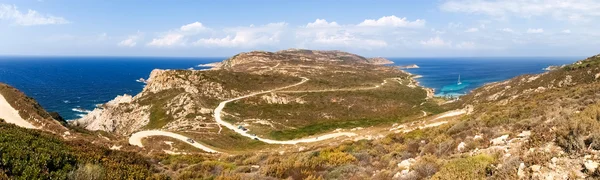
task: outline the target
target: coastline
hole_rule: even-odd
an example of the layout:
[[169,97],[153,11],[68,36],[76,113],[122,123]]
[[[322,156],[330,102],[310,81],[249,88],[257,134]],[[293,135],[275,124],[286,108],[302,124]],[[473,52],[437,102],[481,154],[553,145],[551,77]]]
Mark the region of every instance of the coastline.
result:
[[415,84],[415,85],[424,89],[427,93],[427,98],[431,98],[435,97],[435,89],[423,86],[417,79],[424,77],[421,75],[416,75],[399,68],[397,69],[400,70],[400,71],[409,75],[409,80]]

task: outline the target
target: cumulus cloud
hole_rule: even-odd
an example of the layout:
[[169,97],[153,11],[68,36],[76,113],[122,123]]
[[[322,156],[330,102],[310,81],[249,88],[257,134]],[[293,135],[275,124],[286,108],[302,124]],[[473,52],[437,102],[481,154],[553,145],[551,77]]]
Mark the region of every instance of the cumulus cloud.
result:
[[387,46],[387,42],[382,40],[372,39],[361,38],[354,35],[348,32],[342,33],[329,34],[325,33],[317,33],[316,37],[313,42],[324,45],[328,45],[337,47],[342,46],[349,47],[353,47],[362,49],[366,49],[379,48]]
[[120,41],[117,45],[123,47],[135,47],[137,45],[137,41],[141,39],[143,35],[141,32],[139,32],[133,35],[128,36],[125,40]]
[[451,47],[451,43],[450,41],[446,41],[439,37],[434,37],[436,38],[431,38],[425,41],[421,41],[420,44],[427,47]]
[[178,45],[183,45],[183,44],[182,40],[184,39],[184,35],[175,33],[170,33],[158,38],[154,38],[150,43],[148,43],[149,46],[162,47]]
[[320,28],[337,27],[341,27],[335,22],[327,22],[327,20],[323,19],[316,19],[315,22],[309,23],[305,26],[308,28]]
[[0,20],[8,20],[13,21],[15,25],[29,26],[40,25],[63,24],[71,23],[64,18],[51,15],[45,15],[38,12],[34,10],[28,10],[27,13],[23,13],[14,5],[0,4]]
[[450,0],[441,4],[440,9],[444,11],[453,12],[484,14],[498,18],[507,18],[511,16],[522,17],[527,18],[537,16],[550,16],[556,19],[571,21],[586,21],[591,18],[600,16],[600,2],[592,0],[566,0],[568,1],[562,0]]
[[[334,22],[328,22],[323,19],[318,19],[314,22],[312,22],[296,30],[296,39],[300,42],[300,46],[306,48],[347,48],[366,49],[368,50],[376,48],[380,48],[388,46],[387,42],[377,37],[380,34],[387,34],[386,27],[395,25],[389,24],[371,24],[367,25],[355,24],[350,24],[342,26]],[[368,22],[370,20],[364,20]]]
[[181,26],[180,29],[182,31],[197,31],[206,30],[207,28],[203,26],[203,24],[199,22],[193,22],[195,23],[191,23],[186,25]]
[[566,29],[562,31],[562,33],[569,34],[571,33],[571,30],[570,29]]
[[187,44],[187,38],[195,36],[203,32],[210,30],[210,28],[206,27],[200,22],[195,22],[190,24],[182,25],[180,28],[171,30],[158,37],[153,39],[150,43],[146,44],[149,46],[160,47],[179,46],[183,46]]
[[390,16],[385,16],[375,20],[376,19],[367,19],[362,22],[358,24],[358,26],[362,26],[381,27],[423,27],[427,21],[420,19],[413,21],[406,20],[408,19],[404,17],[403,18],[399,18],[394,15]]
[[527,31],[527,33],[535,34],[539,33],[543,33],[544,31],[544,29],[540,28],[535,29],[529,28]]
[[466,32],[477,32],[480,30],[477,28],[470,28],[466,30],[464,31]]
[[227,29],[224,31],[232,33],[235,35],[228,35],[222,38],[202,38],[195,42],[194,41],[194,45],[212,47],[216,46],[219,47],[255,47],[259,45],[266,45],[275,44],[280,41],[280,36],[284,28],[288,25],[284,22],[278,23],[272,23],[262,26],[258,26],[242,27]]

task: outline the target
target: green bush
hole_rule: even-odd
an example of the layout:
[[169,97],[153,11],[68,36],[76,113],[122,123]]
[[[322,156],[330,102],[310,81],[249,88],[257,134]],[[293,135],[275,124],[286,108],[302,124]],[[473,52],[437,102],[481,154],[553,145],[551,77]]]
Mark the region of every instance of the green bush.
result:
[[494,163],[495,159],[488,155],[482,154],[480,155],[464,158],[453,160],[443,166],[443,168],[430,179],[435,180],[442,180],[446,179],[450,180],[463,179],[485,179],[490,170],[490,164]]

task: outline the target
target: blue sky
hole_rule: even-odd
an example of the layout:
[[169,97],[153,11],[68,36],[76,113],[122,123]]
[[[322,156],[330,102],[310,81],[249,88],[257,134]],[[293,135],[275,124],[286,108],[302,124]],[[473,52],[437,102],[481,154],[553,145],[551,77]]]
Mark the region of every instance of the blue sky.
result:
[[0,0],[0,55],[130,56],[210,56],[227,57],[244,51],[259,50],[274,51],[291,48],[342,50],[368,56],[402,57],[479,56],[587,56],[600,53],[600,26],[600,1],[594,0],[427,0],[365,1],[350,0],[344,1],[323,0],[287,1],[187,1],[129,0],[125,1],[109,0],[102,1],[88,0],[83,1],[67,0]]

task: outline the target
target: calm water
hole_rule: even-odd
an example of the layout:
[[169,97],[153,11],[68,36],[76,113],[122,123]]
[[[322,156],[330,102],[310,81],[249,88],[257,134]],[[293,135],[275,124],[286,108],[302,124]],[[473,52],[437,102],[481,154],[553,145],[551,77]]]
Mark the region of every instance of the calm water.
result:
[[[437,96],[454,96],[468,93],[468,92],[487,83],[505,80],[523,74],[533,74],[545,72],[543,69],[551,65],[559,65],[572,63],[583,58],[577,57],[529,57],[523,58],[512,57],[508,58],[389,58],[397,65],[405,65],[416,64],[421,68],[413,69],[406,69],[410,73],[423,76],[417,80],[424,86],[434,88]],[[458,84],[459,75],[462,84]]]
[[66,119],[75,119],[86,113],[85,110],[91,110],[97,105],[111,100],[118,95],[129,94],[134,95],[142,91],[144,84],[135,81],[140,78],[148,78],[150,72],[155,68],[166,69],[187,69],[193,67],[199,70],[198,64],[220,61],[226,58],[179,58],[139,57],[0,57],[0,82],[6,83],[21,90],[29,96],[35,98],[46,110],[59,112]]
[[[147,78],[150,72],[155,68],[166,69],[186,69],[191,68],[200,69],[195,65],[220,61],[226,58],[170,58],[148,57],[0,57],[0,82],[6,83],[19,89],[35,99],[47,110],[59,112],[66,119],[75,119],[85,114],[85,110],[92,110],[96,105],[112,100],[115,96],[125,94],[135,95],[141,91],[144,84],[134,81],[140,78]],[[570,63],[583,58],[390,58],[398,65],[418,64],[421,68],[406,70],[414,74],[423,75],[419,80],[422,85],[436,89],[437,95],[454,94],[464,94],[477,87],[489,82],[504,80],[522,74],[543,72],[542,69],[550,65],[557,65]],[[460,73],[462,84],[457,86],[457,80]]]

